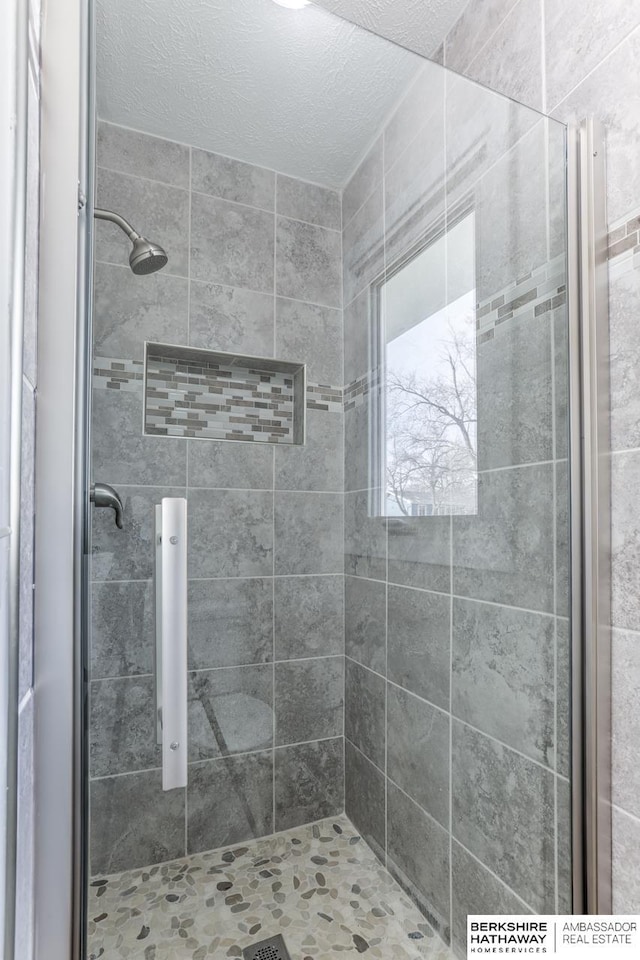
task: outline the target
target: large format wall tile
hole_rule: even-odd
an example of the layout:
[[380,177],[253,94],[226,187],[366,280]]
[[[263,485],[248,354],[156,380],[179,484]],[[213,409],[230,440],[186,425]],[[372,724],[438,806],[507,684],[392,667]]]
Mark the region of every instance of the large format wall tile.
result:
[[640,516],[637,510],[637,492],[640,486],[640,452],[623,453],[612,456],[612,538],[611,542],[612,562],[612,622],[614,626],[635,630],[640,629]]
[[[98,166],[122,173],[145,178],[188,189],[189,185],[189,177],[190,149],[186,145],[135,131],[108,122],[100,121],[97,125],[96,153]],[[119,211],[126,217],[126,212]]]
[[142,772],[95,780],[90,785],[91,833],[91,869],[94,876],[105,875],[178,858],[185,855],[185,789],[162,791],[162,774],[160,770]]
[[345,743],[345,808],[347,815],[379,857],[384,860],[386,853],[385,797],[386,783],[384,775],[347,739]]
[[306,416],[306,443],[301,445],[285,444],[275,446],[275,486],[276,490],[321,491],[343,492],[343,414],[308,410]]
[[193,280],[190,285],[189,345],[210,350],[267,357],[274,356],[274,299],[272,293],[263,293],[231,286]]
[[343,778],[344,760],[343,738],[334,739],[277,748],[275,752],[275,831],[285,830],[301,824],[336,815],[344,808],[344,782]]
[[342,736],[344,708],[344,660],[340,657],[333,657],[277,663],[275,667],[276,745],[283,745]]
[[206,194],[227,200],[273,211],[275,199],[275,172],[224,156],[193,148],[192,155],[191,187],[193,191]]
[[444,71],[430,61],[423,61],[415,78],[398,107],[386,126],[384,133],[384,159],[387,172],[414,142],[418,133],[424,132],[426,128],[435,129],[434,141],[442,146],[438,128],[442,121],[442,113],[444,101]]
[[347,493],[344,498],[344,537],[345,573],[361,577],[384,580],[386,576],[387,559],[387,519],[370,513],[370,491]]
[[445,45],[445,65],[462,73],[498,28],[518,0],[475,0],[465,7],[461,15],[447,35]]
[[640,821],[613,807],[612,818],[613,912],[617,914],[637,914],[640,910]]
[[553,464],[536,466],[527,466],[478,475],[478,516],[453,518],[453,594],[537,610],[552,612],[554,595],[553,542]]
[[273,489],[273,451],[270,444],[257,444],[253,442],[231,441],[227,442],[195,439],[187,442],[188,452],[188,474],[190,487],[230,488],[269,490]]
[[189,764],[189,780],[187,790],[187,850],[189,854],[238,843],[271,833],[273,829],[273,751]]
[[340,286],[341,270],[341,240],[339,232],[278,216],[276,228],[277,245],[276,264],[276,293],[280,296],[332,307],[340,307],[342,302]]
[[273,528],[273,515],[272,494],[264,491],[210,490],[190,489],[188,496],[189,528],[189,576],[194,577],[230,577],[268,576],[272,574]]
[[320,226],[337,230],[341,230],[341,211],[340,194],[333,190],[315,184],[278,174],[277,179],[277,213],[282,216],[315,224]]
[[253,578],[249,579],[190,580],[188,595],[188,651],[190,668],[201,669],[267,662],[272,659],[273,643],[273,617],[272,584],[270,579]]
[[383,583],[347,576],[345,584],[345,650],[348,657],[383,675],[386,673],[386,587]]
[[274,584],[274,598],[275,660],[284,660],[315,656],[340,655],[344,653],[344,588],[342,575],[329,576],[311,576],[277,577]]
[[113,582],[106,581],[92,583],[91,590],[91,659],[90,676],[94,679],[153,673],[155,636],[154,627],[154,596],[153,585],[150,581],[126,582]]
[[638,686],[637,679],[640,674],[640,635],[622,630],[614,630],[612,636],[612,688],[615,693],[612,706],[612,798],[614,803],[640,819],[640,772],[637,761],[637,746],[640,741],[640,717],[638,711]]
[[494,914],[507,915],[511,914],[520,915],[531,913],[531,909],[507,887],[454,840],[452,846],[452,942],[462,952],[466,949],[467,935],[467,915],[479,915]]
[[160,272],[146,276],[135,276],[130,270],[125,259],[124,265],[96,263],[94,282],[94,352],[97,357],[144,360],[144,340],[166,343],[187,343],[189,281]]
[[[188,276],[189,208],[189,191],[156,182],[97,168],[96,206],[121,214],[142,235],[151,241],[160,244],[165,250],[169,259],[163,270],[165,275],[174,274],[184,277]],[[96,225],[95,255],[97,260],[128,266],[131,244],[128,238],[118,226],[110,222],[98,221]]]
[[389,582],[438,592],[449,593],[451,586],[451,521],[449,517],[407,518],[390,517],[388,523],[388,549],[389,553],[388,574]]
[[351,177],[343,192],[342,203],[342,218],[343,228],[345,228],[370,195],[377,184],[382,181],[383,171],[383,139],[381,135],[369,150],[367,154]]
[[275,575],[342,573],[344,564],[342,542],[343,518],[343,499],[341,495],[329,493],[275,492]]
[[93,390],[93,406],[92,465],[93,475],[99,482],[107,482],[117,486],[121,484],[140,485],[156,483],[160,477],[166,483],[178,486],[186,484],[186,445],[182,439],[145,436],[143,432],[143,385],[141,381],[134,389],[126,391],[100,388]]
[[343,236],[344,259],[343,264],[343,302],[345,307],[373,280],[380,275],[384,268],[384,226],[383,185],[379,183],[359,210],[344,227]]
[[504,882],[536,912],[553,913],[555,908],[554,800],[555,794],[554,775],[540,766],[463,725],[454,720],[452,747],[452,797],[453,836]]
[[387,684],[387,775],[393,781],[447,830],[449,820],[449,716],[393,684]]
[[373,352],[375,340],[374,309],[369,290],[366,289],[345,307],[343,319],[343,328],[344,385],[348,385],[365,374],[374,367]]
[[115,524],[113,510],[94,509],[92,520],[92,575],[95,580],[151,580],[153,575],[154,553],[154,509],[163,497],[184,497],[185,488],[122,486],[118,489],[124,504],[123,529],[118,529]]
[[614,451],[640,447],[640,399],[637,386],[637,372],[640,368],[640,343],[637,333],[636,319],[640,310],[640,269],[631,269],[619,275],[610,276],[609,283],[610,360],[611,420],[611,446]]
[[194,279],[247,288],[268,293],[273,293],[274,255],[273,214],[228,201],[199,194],[193,194],[191,205],[191,275]]
[[554,763],[554,743],[555,625],[553,616],[535,614],[489,604],[455,599],[453,605],[452,711],[455,716],[548,766]]
[[367,403],[344,410],[344,488],[346,492],[369,489],[374,481],[370,469],[372,439],[370,425],[370,412]]
[[388,867],[401,883],[414,897],[436,929],[448,940],[449,930],[449,838],[447,832],[434,821],[392,783],[388,782],[387,793],[387,825]]
[[92,681],[90,688],[90,764],[92,777],[100,777],[137,770],[160,767],[162,763],[161,752],[156,740],[155,683],[153,676]]
[[399,685],[445,709],[449,708],[450,664],[450,599],[445,596],[390,585],[388,591],[388,678]]
[[347,658],[345,674],[345,736],[366,756],[383,771],[385,766],[385,707],[386,695],[384,679]]
[[189,677],[189,760],[194,761],[265,750],[273,746],[273,673],[271,665],[256,664],[240,667],[192,672]]
[[342,362],[342,317],[339,309],[277,297],[276,302],[276,354],[280,359],[307,364],[307,382],[339,386],[343,385]]

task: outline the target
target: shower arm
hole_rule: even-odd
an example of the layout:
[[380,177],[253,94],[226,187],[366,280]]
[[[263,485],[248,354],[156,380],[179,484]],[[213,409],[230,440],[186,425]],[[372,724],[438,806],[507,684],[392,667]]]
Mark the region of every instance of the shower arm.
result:
[[108,210],[98,208],[94,208],[94,218],[113,222],[119,226],[127,235],[132,242],[140,238],[140,236],[126,220],[121,216]]

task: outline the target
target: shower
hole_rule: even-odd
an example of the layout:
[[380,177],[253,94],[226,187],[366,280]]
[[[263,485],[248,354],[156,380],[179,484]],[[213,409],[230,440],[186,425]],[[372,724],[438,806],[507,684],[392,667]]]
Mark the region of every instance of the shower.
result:
[[132,272],[137,275],[147,275],[161,270],[168,263],[168,256],[162,247],[148,240],[136,232],[130,224],[121,216],[111,211],[95,208],[94,213],[94,218],[110,221],[116,224],[125,232],[134,246],[129,257],[129,262]]

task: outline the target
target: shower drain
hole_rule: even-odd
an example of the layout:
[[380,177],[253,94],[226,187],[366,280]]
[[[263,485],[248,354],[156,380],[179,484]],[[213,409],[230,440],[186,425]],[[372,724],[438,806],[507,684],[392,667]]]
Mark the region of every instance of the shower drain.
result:
[[286,947],[282,936],[278,935],[261,941],[243,949],[243,960],[291,960],[290,956]]

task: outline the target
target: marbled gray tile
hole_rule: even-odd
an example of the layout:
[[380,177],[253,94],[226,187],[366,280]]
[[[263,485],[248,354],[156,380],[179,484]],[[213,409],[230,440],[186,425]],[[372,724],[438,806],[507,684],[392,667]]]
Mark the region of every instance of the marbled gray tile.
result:
[[189,678],[188,724],[189,728],[189,762],[204,760],[235,754],[268,750],[273,744],[273,671],[270,664],[256,664],[247,666],[191,672]]
[[369,196],[376,185],[382,181],[383,173],[383,138],[381,135],[374,143],[351,177],[343,192],[342,203],[342,219],[344,229]]
[[453,590],[454,594],[547,612],[553,612],[553,543],[554,531],[553,464],[515,468],[478,475],[478,516],[453,517]]
[[282,216],[315,224],[320,226],[337,230],[341,230],[341,198],[338,192],[316,184],[277,174],[277,213]]
[[399,685],[445,709],[449,708],[450,616],[450,600],[447,596],[394,586],[388,586],[388,678]]
[[344,806],[344,759],[343,738],[277,748],[275,752],[275,831],[281,831],[322,818],[336,815]]
[[[189,194],[187,190],[157,182],[98,168],[96,191],[96,206],[118,213],[125,217],[140,234],[163,247],[168,255],[168,263],[163,269],[164,275],[175,274],[185,278],[188,274]],[[131,244],[128,238],[117,225],[104,221],[97,221],[95,231],[95,260],[110,262],[128,267]],[[136,277],[138,283],[146,284],[146,278]]]
[[452,846],[452,937],[453,945],[461,951],[466,950],[467,936],[467,915],[522,915],[532,913],[531,909],[504,884],[485,868],[454,840]]
[[90,686],[90,767],[92,777],[101,777],[162,766],[161,750],[156,741],[155,684],[152,676],[94,680]]
[[475,0],[467,5],[447,35],[445,43],[445,66],[462,73],[501,24],[518,0]]
[[211,283],[192,281],[190,291],[189,342],[192,346],[226,352],[244,353],[250,356],[272,357],[274,353],[274,300],[272,294]]
[[383,678],[347,658],[345,676],[345,736],[369,759],[382,771],[385,766],[385,708],[386,692]]
[[572,801],[570,781],[557,776],[557,835],[556,839],[558,868],[557,879],[557,912],[561,914],[573,914],[573,880],[572,831]]
[[150,581],[122,582],[96,582],[91,585],[91,658],[90,675],[91,679],[149,674],[153,672],[155,634],[154,629],[154,596],[153,585]]
[[279,215],[276,226],[276,291],[279,296],[310,302],[331,307],[341,307],[341,238],[338,232],[310,224],[284,218]]
[[192,190],[231,201],[273,211],[275,200],[275,172],[225,156],[193,148],[192,153]]
[[343,385],[342,360],[342,322],[340,310],[292,300],[288,300],[278,297],[276,301],[276,353],[279,358],[299,362],[304,362],[307,366],[307,379],[309,383],[339,386]]
[[630,816],[614,807],[612,811],[612,870],[613,912],[617,914],[637,914],[640,910],[640,821]]
[[124,266],[99,263],[95,264],[94,291],[94,353],[98,357],[144,360],[144,340],[168,343],[186,343],[188,324],[188,281],[161,272],[143,277],[135,276],[124,262]]
[[423,131],[425,127],[434,128],[441,122],[444,104],[444,72],[439,65],[428,61],[423,63],[402,101],[387,125],[384,132],[385,150],[385,169],[388,171],[414,141],[418,133]]
[[348,576],[345,583],[345,649],[347,656],[383,675],[386,673],[386,587],[384,583]]
[[621,273],[614,273],[609,279],[610,358],[611,446],[614,451],[640,447],[640,403],[637,386],[637,372],[640,367],[640,345],[635,320],[640,309],[640,270],[634,269]]
[[571,777],[571,713],[572,709],[571,696],[571,665],[572,661],[570,620],[558,617],[556,621],[556,693],[557,707],[556,726],[557,734],[556,757],[556,771],[566,777]]
[[388,518],[388,546],[389,556],[388,573],[389,581],[397,584],[448,593],[451,588],[451,519],[446,517],[436,517],[412,518]]
[[189,190],[189,146],[103,121],[99,121],[97,125],[96,157],[97,165],[118,172],[161,182]]
[[392,783],[387,783],[387,836],[388,854],[387,867],[417,903],[428,919],[445,940],[449,940],[449,837],[447,832]]
[[344,532],[345,574],[382,580],[386,579],[387,535],[387,521],[384,517],[376,516],[370,509],[370,491],[347,493],[344,498]]
[[[555,459],[567,458],[569,454],[570,432],[569,403],[569,341],[568,312],[567,305],[563,305],[553,312],[554,384],[555,430]],[[616,401],[612,401],[612,414],[616,407]]]
[[553,459],[554,418],[553,413],[553,382],[550,317],[548,313],[538,317],[523,319],[515,318],[505,323],[494,338],[479,344],[477,351],[477,387],[478,469],[483,470]]
[[452,764],[453,836],[490,869],[536,912],[553,913],[555,909],[554,800],[555,789],[554,776],[551,772],[454,720],[452,744]]
[[343,736],[344,683],[344,661],[342,657],[330,657],[275,664],[275,677],[276,746]]
[[331,413],[323,411],[308,410],[306,414],[306,442],[300,445],[284,444],[275,446],[275,490],[324,491],[343,492],[343,418],[341,413]]
[[224,758],[190,765],[187,792],[187,849],[190,854],[242,842],[271,833],[273,828],[273,751],[244,756]]
[[344,383],[348,384],[364,375],[374,366],[372,353],[375,341],[374,318],[374,309],[368,289],[364,291],[345,307],[343,324],[344,376]]
[[20,702],[33,683],[34,625],[34,575],[35,515],[35,456],[36,434],[36,395],[29,383],[23,380],[22,390],[20,475],[20,521],[19,544],[19,608],[18,697]]
[[560,461],[555,464],[555,514],[556,536],[556,613],[560,616],[569,617],[571,608],[571,585],[570,570],[571,566],[570,517],[570,501],[571,497],[569,467],[568,461]]
[[92,575],[94,580],[152,580],[154,559],[154,508],[165,497],[185,497],[185,488],[163,487],[120,486],[119,491],[122,497],[124,506],[123,529],[118,529],[115,524],[113,511],[104,509],[94,509],[92,519]]
[[449,729],[450,723],[448,715],[392,684],[387,684],[387,776],[447,830],[449,819]]
[[34,915],[35,911],[34,896],[35,864],[35,831],[36,823],[34,793],[35,774],[34,765],[34,698],[32,693],[22,700],[18,716],[17,771],[16,855],[15,870],[15,960],[33,960]]
[[379,858],[384,860],[386,827],[385,822],[386,788],[384,775],[358,750],[346,739],[345,744],[345,808],[347,815]]
[[636,817],[640,819],[640,773],[637,762],[638,750],[640,746],[640,718],[637,707],[638,699],[638,688],[637,679],[640,674],[640,639],[639,634],[617,629],[612,631],[612,798],[614,803]]
[[640,487],[640,452],[613,455],[611,463],[611,485],[612,518],[611,541],[612,569],[612,624],[617,627],[635,630],[640,629],[640,519],[637,508],[637,492]]
[[189,538],[188,558],[189,576],[201,578],[268,576],[272,574],[273,552],[273,495],[266,491],[248,491],[191,489],[188,494]]
[[370,470],[371,456],[372,432],[370,428],[370,415],[369,404],[365,403],[344,411],[344,479],[345,491],[364,490],[370,488],[374,481]]
[[92,422],[92,474],[97,480],[115,485],[139,485],[152,484],[161,479],[170,485],[186,485],[186,444],[182,439],[176,438],[145,436],[143,432],[143,384],[140,380],[131,391],[100,388],[93,390]]
[[185,855],[185,789],[162,790],[162,770],[153,770],[92,781],[90,785],[90,854],[92,875],[104,875],[174,859]]
[[187,441],[188,453],[188,474],[190,487],[270,490],[273,486],[273,451],[271,446],[253,443],[213,441],[196,439]]
[[[640,31],[634,30],[618,47],[614,56],[606,57],[553,111],[553,116],[565,123],[579,122],[587,115],[597,115],[606,133],[607,215],[611,224],[637,207],[640,188],[640,170],[636,163],[638,139],[640,135],[640,116],[637,109],[637,88],[634,72],[640,53]],[[583,10],[588,19],[592,2]],[[608,19],[610,7],[606,8]],[[613,31],[613,18],[610,22]]]
[[465,75],[518,102],[538,110],[543,110],[542,13],[541,4],[536,0],[520,0],[511,9],[486,45],[477,54],[464,71]]
[[341,575],[331,576],[313,576],[277,577],[274,584],[274,597],[275,655],[277,660],[282,660],[325,655],[340,655],[344,653],[344,581]]
[[344,566],[342,543],[343,531],[343,495],[335,493],[276,492],[274,500],[275,516],[275,575],[342,573]]
[[191,275],[194,279],[272,293],[274,279],[274,215],[270,213],[220,199],[193,193],[191,209]]
[[555,715],[555,617],[472,601],[453,599],[452,714],[547,766],[553,766],[555,759],[554,727]]
[[[545,2],[545,34],[547,107],[550,111],[619,44],[640,22],[637,7],[626,0],[611,0],[604,6],[596,0],[573,1],[563,4]],[[566,42],[570,35],[571,43]]]
[[272,583],[270,579],[253,578],[249,579],[190,580],[188,591],[188,643],[189,664],[192,669],[202,669],[268,662],[272,659],[273,641],[273,618]]
[[346,225],[343,232],[343,304],[347,305],[377,277],[381,274],[384,268],[384,215],[383,184],[379,183],[358,211]]

